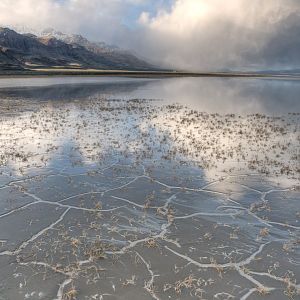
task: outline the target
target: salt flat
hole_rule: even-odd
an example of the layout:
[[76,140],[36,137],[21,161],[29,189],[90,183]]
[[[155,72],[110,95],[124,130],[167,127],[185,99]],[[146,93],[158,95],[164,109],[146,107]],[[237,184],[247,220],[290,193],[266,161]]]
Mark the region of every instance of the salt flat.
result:
[[[98,82],[68,82],[64,84],[32,87],[28,85],[0,88],[0,299],[55,299],[59,300],[88,299],[297,299],[299,295],[300,236],[299,137],[300,113],[297,98],[300,84],[296,82],[257,80],[192,79],[181,78],[156,80],[118,80],[108,79]],[[285,96],[289,105],[280,101]]]

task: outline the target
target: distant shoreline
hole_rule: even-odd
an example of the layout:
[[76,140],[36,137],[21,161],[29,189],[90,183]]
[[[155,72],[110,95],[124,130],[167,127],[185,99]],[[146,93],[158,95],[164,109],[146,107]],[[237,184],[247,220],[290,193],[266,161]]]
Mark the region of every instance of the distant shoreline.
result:
[[107,76],[130,77],[145,78],[186,77],[207,77],[250,78],[263,78],[286,79],[293,79],[300,80],[300,74],[272,73],[263,73],[229,72],[193,72],[171,71],[134,71],[112,70],[67,70],[69,69],[62,70],[48,69],[46,70],[35,70],[17,71],[13,70],[1,71],[0,69],[0,78],[15,77],[45,77],[68,76]]

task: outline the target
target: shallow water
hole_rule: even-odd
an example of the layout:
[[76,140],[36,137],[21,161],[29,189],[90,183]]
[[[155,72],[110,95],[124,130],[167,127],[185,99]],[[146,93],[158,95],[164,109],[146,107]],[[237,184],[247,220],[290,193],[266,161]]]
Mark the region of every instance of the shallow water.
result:
[[300,215],[299,168],[300,82],[283,80],[182,78],[170,79],[65,78],[0,79],[0,299],[191,299],[298,299],[300,278],[299,219]]
[[229,114],[233,113],[242,114],[251,114],[259,113],[271,115],[279,115],[291,112],[300,112],[300,103],[299,99],[300,91],[300,80],[240,78],[186,78],[152,79],[120,78],[106,77],[52,77],[48,78],[10,78],[8,79],[0,78],[0,94],[3,99],[8,96],[18,98],[30,98],[40,100],[45,100],[84,99],[90,97],[102,97],[111,98],[116,97],[122,99],[150,99],[163,100],[163,104],[172,104],[177,103],[188,106],[189,108],[211,113]]

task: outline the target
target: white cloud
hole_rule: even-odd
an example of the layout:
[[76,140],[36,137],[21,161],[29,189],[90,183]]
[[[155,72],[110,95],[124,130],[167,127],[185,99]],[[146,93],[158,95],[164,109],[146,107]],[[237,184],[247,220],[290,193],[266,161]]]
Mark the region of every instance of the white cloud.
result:
[[[158,64],[169,67],[196,70],[210,70],[226,68],[252,68],[261,69],[269,67],[276,68],[294,66],[300,67],[300,0],[173,0],[173,6],[167,5],[172,0],[13,0],[0,0],[0,24],[25,26],[39,30],[50,27],[69,33],[81,33],[91,39],[104,41],[133,49],[142,56]],[[129,17],[136,18],[136,11],[141,11],[136,22],[137,26],[134,30],[126,27],[126,21]],[[146,6],[151,11],[142,11]]]
[[21,27],[25,26],[30,29],[39,30],[51,27],[64,32],[71,33],[81,33],[86,35],[90,38],[106,39],[111,42],[115,34],[123,30],[122,20],[131,6],[143,4],[146,0],[13,0],[0,0],[0,24],[17,27]]
[[[152,19],[146,11],[141,14],[139,21],[143,29],[141,35],[145,38],[139,47],[146,56],[162,61],[169,66],[197,70],[209,70],[213,69],[251,67],[262,68],[267,66],[267,64],[279,67],[285,63],[280,55],[284,55],[285,41],[276,38],[280,34],[287,39],[293,29],[300,33],[300,2],[296,0],[216,0],[176,0],[171,11],[161,10]],[[296,51],[300,50],[300,38],[289,45]],[[268,49],[276,39],[276,48],[284,50],[274,55],[274,49]],[[295,19],[295,24],[290,24],[291,17]],[[292,63],[287,57],[286,64]]]

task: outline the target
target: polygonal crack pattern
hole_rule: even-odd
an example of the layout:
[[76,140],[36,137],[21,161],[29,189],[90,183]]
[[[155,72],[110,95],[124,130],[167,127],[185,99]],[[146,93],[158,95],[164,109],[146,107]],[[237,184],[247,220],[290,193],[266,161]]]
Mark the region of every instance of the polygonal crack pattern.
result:
[[[33,112],[21,111],[16,108],[1,115],[0,216],[0,300],[39,299],[69,300],[76,299],[260,299],[298,299],[300,286],[299,185],[299,171],[295,164],[299,140],[295,138],[299,115],[295,114],[277,119],[259,115],[242,117],[234,116],[207,115],[176,106],[158,107],[147,101],[107,101],[103,99],[80,103],[45,105]],[[240,141],[225,144],[232,137]],[[222,137],[222,144],[216,137]]]

